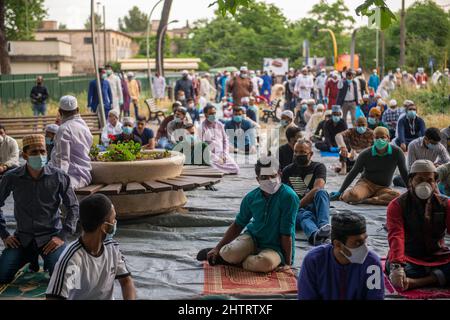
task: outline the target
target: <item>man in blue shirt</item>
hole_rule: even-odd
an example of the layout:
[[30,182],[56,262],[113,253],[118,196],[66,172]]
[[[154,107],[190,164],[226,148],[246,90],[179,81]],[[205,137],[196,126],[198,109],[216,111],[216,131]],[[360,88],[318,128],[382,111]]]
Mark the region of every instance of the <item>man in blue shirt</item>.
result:
[[424,120],[417,116],[417,108],[413,102],[408,100],[404,104],[406,113],[399,118],[397,125],[397,130],[396,135],[395,144],[401,148],[403,152],[407,152],[408,148],[410,142],[425,135],[426,126]]
[[242,265],[244,269],[255,272],[271,272],[280,265],[292,265],[295,254],[295,221],[299,205],[299,200],[296,194],[289,186],[282,184],[276,159],[270,158],[259,159],[255,167],[256,176],[260,186],[246,195],[241,203],[240,210],[235,221],[229,228],[218,245],[207,253],[207,259],[211,265],[224,264]]
[[187,110],[192,119],[192,123],[199,123],[200,121],[200,113],[198,109],[196,107],[194,99],[190,98],[191,99],[187,99]]
[[357,213],[343,212],[333,216],[331,224],[331,234],[332,244],[323,245],[313,249],[305,256],[298,279],[298,300],[384,300],[384,279],[380,259],[374,252],[369,250],[366,244],[367,236],[365,218]]
[[249,120],[243,119],[243,116],[246,111],[244,107],[238,107],[233,110],[233,119],[225,123],[225,129],[228,136],[231,144],[230,148],[230,152],[237,152],[238,150],[242,150],[246,153],[250,153],[252,154],[256,152],[256,140],[255,138],[256,134],[254,126]]
[[137,120],[137,124],[135,128],[133,130],[133,135],[138,137],[141,139],[142,143],[142,147],[150,150],[155,149],[155,144],[154,133],[152,129],[146,127],[146,122],[147,124],[145,117],[138,117]]
[[370,77],[368,83],[369,88],[372,88],[373,90],[373,92],[377,92],[378,87],[380,83],[380,79],[378,75],[377,74],[377,70],[373,70],[373,74]]
[[[105,68],[99,68],[100,76],[100,84],[102,92],[102,95],[105,112],[105,117],[107,118],[111,109],[113,100],[111,88],[107,79],[107,74]],[[99,99],[97,91],[97,83],[96,79],[91,81],[89,85],[88,98],[88,106],[92,111],[93,113],[97,113],[97,108],[99,104]]]

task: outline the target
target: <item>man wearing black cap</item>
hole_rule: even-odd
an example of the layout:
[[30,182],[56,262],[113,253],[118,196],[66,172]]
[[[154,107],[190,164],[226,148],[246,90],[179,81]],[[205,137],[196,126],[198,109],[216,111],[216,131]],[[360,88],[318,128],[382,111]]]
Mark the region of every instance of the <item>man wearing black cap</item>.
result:
[[119,244],[112,239],[117,229],[116,213],[113,205],[107,197],[101,194],[95,194],[84,199],[80,204],[80,221],[82,228],[82,236],[68,246],[58,261],[46,292],[47,299],[90,300],[113,300],[114,280],[119,280],[121,286],[123,299],[128,300],[134,300],[136,296],[134,284],[123,257],[119,249]]
[[331,234],[332,244],[323,245],[313,249],[305,256],[298,279],[298,300],[384,300],[384,282],[380,259],[375,253],[369,250],[366,244],[367,236],[365,218],[357,213],[349,212],[342,212],[333,216],[331,222]]

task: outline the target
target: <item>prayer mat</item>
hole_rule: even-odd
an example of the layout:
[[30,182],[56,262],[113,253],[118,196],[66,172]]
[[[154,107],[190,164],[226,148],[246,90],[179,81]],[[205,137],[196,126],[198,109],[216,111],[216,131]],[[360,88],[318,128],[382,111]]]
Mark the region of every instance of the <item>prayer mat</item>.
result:
[[339,152],[332,152],[320,151],[321,158],[322,157],[334,157],[339,158]]
[[41,272],[30,272],[28,265],[27,265],[19,271],[16,275],[12,283],[6,285],[0,286],[0,299],[15,300],[41,300],[45,299],[45,294],[50,278],[48,272],[43,272],[41,268]]
[[[450,299],[450,288],[432,288],[434,287],[426,288],[415,289],[404,291],[398,291],[392,284],[389,279],[387,275],[383,273],[384,274],[385,294],[387,296],[396,297],[402,297],[408,299],[418,300],[441,299]],[[382,265],[384,271],[385,265],[386,259],[382,259]]]
[[270,273],[256,273],[248,271],[238,267],[221,265],[215,266],[210,266],[207,261],[204,264],[204,288],[203,295],[217,294],[222,295],[235,295],[239,294],[254,295],[267,295],[293,293],[297,293],[297,281],[296,277],[291,269],[280,271],[274,271]]

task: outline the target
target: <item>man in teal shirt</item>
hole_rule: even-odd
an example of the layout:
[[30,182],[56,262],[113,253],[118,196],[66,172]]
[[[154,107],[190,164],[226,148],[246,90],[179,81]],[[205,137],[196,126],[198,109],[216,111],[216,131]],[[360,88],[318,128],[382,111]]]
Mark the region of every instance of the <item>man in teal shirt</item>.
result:
[[222,264],[242,265],[244,269],[255,272],[271,272],[281,264],[286,265],[292,265],[295,253],[295,221],[299,206],[299,200],[294,190],[282,183],[279,171],[275,160],[266,158],[258,161],[255,167],[256,176],[260,186],[247,194],[242,201],[239,212],[234,223],[229,228],[218,245],[207,253],[207,259],[211,265]]

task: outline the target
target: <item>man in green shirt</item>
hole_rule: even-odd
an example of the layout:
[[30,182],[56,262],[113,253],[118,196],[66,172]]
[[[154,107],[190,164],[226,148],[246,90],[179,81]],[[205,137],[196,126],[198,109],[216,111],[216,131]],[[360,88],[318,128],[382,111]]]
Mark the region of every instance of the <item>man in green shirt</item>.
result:
[[[363,203],[377,205],[388,205],[392,200],[400,195],[400,193],[390,188],[395,170],[398,168],[404,181],[408,181],[408,175],[405,158],[401,149],[393,145],[389,144],[390,139],[389,130],[384,127],[377,127],[374,131],[374,146],[365,150],[359,155],[352,169],[347,176],[338,192],[332,192],[330,195],[331,200],[341,200],[348,203],[353,204]],[[362,173],[360,178],[354,187],[346,191],[347,189],[359,173]]]
[[210,265],[223,264],[241,265],[244,269],[255,272],[271,272],[280,265],[292,265],[295,253],[295,221],[299,206],[299,199],[292,188],[282,183],[276,160],[272,158],[259,159],[255,167],[256,176],[260,186],[246,195],[241,203],[240,210],[235,221],[229,228],[217,246],[209,251],[206,257],[201,257],[202,250],[199,254],[198,259],[207,258]]

